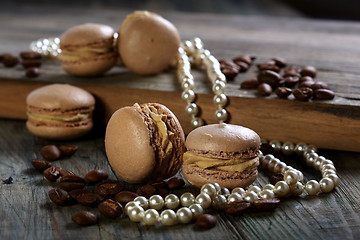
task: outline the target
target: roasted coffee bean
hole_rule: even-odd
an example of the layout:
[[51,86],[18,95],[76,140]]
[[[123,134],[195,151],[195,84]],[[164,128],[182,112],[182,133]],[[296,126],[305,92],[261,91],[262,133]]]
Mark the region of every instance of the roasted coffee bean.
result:
[[301,88],[305,87],[310,88],[311,88],[311,86],[316,82],[309,80],[307,81],[300,82],[298,87]]
[[122,204],[125,204],[129,202],[134,200],[138,195],[139,197],[139,195],[133,192],[129,191],[122,191],[118,193],[117,193],[114,198],[114,200]]
[[311,88],[305,87],[301,87],[303,88],[298,88],[293,90],[293,94],[296,100],[303,101],[307,101],[311,99],[313,95],[313,90]]
[[242,214],[245,210],[249,208],[251,205],[250,203],[244,200],[238,200],[240,201],[236,201],[228,203],[225,207],[225,213],[229,215],[238,215]]
[[279,68],[283,68],[286,67],[287,63],[285,59],[279,57],[276,57],[271,59],[273,62],[274,60],[275,65],[279,67]]
[[314,83],[309,87],[314,90],[319,89],[329,89],[329,88],[328,84],[324,82],[319,81]]
[[80,211],[76,213],[72,216],[72,221],[79,225],[86,226],[93,225],[97,223],[98,221],[98,219],[96,215],[88,211]]
[[4,58],[4,57],[6,54],[0,54],[0,62],[1,64],[3,60]]
[[83,189],[76,189],[69,192],[70,197],[76,200],[77,200],[77,199],[81,194],[88,193],[92,193],[87,190]]
[[149,184],[143,186],[142,185],[139,189],[140,194],[138,194],[147,198],[151,197],[152,195],[156,194],[156,188],[153,186]]
[[169,190],[173,190],[181,188],[185,185],[185,181],[182,178],[174,177],[167,181],[167,187]]
[[75,175],[67,175],[60,178],[60,188],[68,192],[77,189],[81,189],[85,187],[85,181],[82,177]]
[[51,167],[52,165],[51,163],[45,160],[32,160],[32,162],[31,162],[34,168],[38,170],[43,171],[46,169]]
[[57,146],[53,145],[46,145],[41,148],[40,153],[45,160],[52,161],[59,159],[61,155],[60,151]]
[[282,174],[273,174],[275,175],[271,175],[269,178],[269,182],[274,185],[279,181],[282,181],[284,177],[283,176]]
[[241,62],[243,62],[247,64],[247,65],[251,65],[253,61],[254,60],[252,56],[248,55],[241,55],[239,56],[238,56],[232,59],[234,63]]
[[43,173],[45,178],[50,181],[55,182],[60,176],[59,168],[55,167],[51,167],[46,169],[45,169]]
[[209,214],[203,214],[199,216],[196,221],[196,226],[203,229],[209,229],[215,226],[217,222],[217,218],[213,215]]
[[91,183],[97,183],[101,181],[106,180],[108,177],[108,173],[103,170],[99,169],[95,169],[90,171],[85,175],[85,180],[86,180]]
[[280,200],[276,198],[272,198],[274,199],[265,199],[255,200],[252,204],[253,207],[258,210],[263,211],[269,211],[273,210],[279,206],[280,204]]
[[48,195],[52,202],[53,202],[58,205],[66,205],[70,202],[70,198],[69,194],[65,191],[57,188],[58,189],[51,189],[48,193]]
[[62,156],[67,156],[67,157],[71,156],[78,150],[78,146],[76,145],[63,145],[59,146],[59,148],[60,151]]
[[295,76],[288,76],[283,78],[285,86],[291,88],[293,88],[299,81],[299,77]]
[[72,175],[77,175],[75,173],[70,170],[63,169],[59,168],[60,176],[62,177]]
[[3,56],[2,62],[5,67],[12,67],[16,66],[19,62],[19,61],[18,57],[14,56],[10,54],[5,54],[7,55]]
[[27,68],[25,73],[26,77],[30,78],[34,78],[39,76],[40,75],[40,71],[39,68],[35,67],[29,67],[31,68]]
[[301,83],[306,81],[310,81],[314,82],[314,79],[312,77],[308,76],[304,76],[300,78],[299,81]]
[[307,66],[303,68],[300,73],[303,76],[311,76],[309,77],[315,78],[317,74],[317,69],[315,67],[311,66]]
[[114,196],[119,192],[123,190],[124,187],[125,186],[118,181],[114,180],[106,180],[102,182],[98,184],[97,184],[95,188],[97,193],[104,197],[110,197]]
[[154,186],[156,189],[167,188],[167,186],[166,182],[162,181],[151,181],[146,184],[148,184]]
[[121,216],[123,209],[122,205],[118,202],[110,199],[107,199],[99,204],[98,207],[99,212],[104,216],[109,218],[114,219]]
[[20,53],[20,57],[23,59],[30,60],[41,59],[42,55],[41,57],[41,54],[35,52],[29,51],[23,51],[21,52]]
[[84,205],[82,206],[94,207],[98,206],[99,203],[103,200],[101,196],[98,194],[90,192],[85,192],[83,193],[79,193],[75,198],[79,204]]
[[288,74],[289,75],[293,75],[291,74],[297,75],[295,74],[300,74],[301,68],[300,66],[294,65],[289,65],[291,66],[286,66],[288,67],[284,68],[284,75]]
[[258,80],[256,79],[258,78],[250,78],[252,79],[243,80],[245,81],[241,82],[240,87],[243,89],[257,89],[257,88],[259,84]]
[[232,61],[226,60],[220,60],[219,63],[220,63],[220,67],[221,69],[226,68],[232,68],[237,69],[238,72],[240,69],[240,67]]
[[157,194],[164,198],[168,195],[170,194],[168,193],[170,193],[168,189],[164,188],[161,188],[157,189]]
[[257,66],[260,71],[264,71],[267,70],[272,71],[278,73],[280,70],[280,68],[276,65],[274,61],[267,61],[269,62],[265,62],[257,65]]
[[258,78],[257,78],[260,84],[262,83],[266,83],[270,85],[271,87],[275,89],[277,87],[281,85],[283,81],[280,75],[277,73],[273,71],[267,70],[263,71],[262,71],[258,74]]
[[269,84],[265,83],[261,83],[258,87],[257,90],[259,95],[262,96],[270,96],[272,92],[272,88]]
[[281,98],[285,99],[286,98],[292,93],[292,89],[285,87],[280,87],[276,88],[275,92],[278,97]]
[[239,72],[246,72],[250,67],[250,65],[244,62],[239,61],[234,63],[237,64],[239,67]]
[[227,80],[233,80],[238,74],[238,70],[234,68],[228,67],[226,68],[224,68],[221,70],[222,72],[225,76]]
[[316,89],[314,92],[313,98],[317,100],[331,100],[335,97],[335,93],[332,91],[328,89]]
[[31,68],[39,68],[42,64],[43,63],[39,60],[33,59],[35,60],[24,60],[21,62],[22,66],[26,69]]

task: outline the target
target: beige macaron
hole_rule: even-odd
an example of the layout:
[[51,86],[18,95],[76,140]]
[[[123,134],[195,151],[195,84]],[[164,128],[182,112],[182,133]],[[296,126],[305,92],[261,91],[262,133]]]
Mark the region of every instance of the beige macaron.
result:
[[146,11],[135,11],[135,12],[127,16],[119,28],[119,34],[118,47],[121,60],[126,67],[133,72],[140,74],[156,74],[161,72],[168,68],[174,59],[178,51],[180,44],[180,36],[175,26],[169,21],[157,14]]
[[131,106],[121,108],[112,115],[107,125],[105,137],[105,147],[108,160],[114,171],[125,181],[129,183],[142,183],[152,180],[162,180],[170,177],[177,173],[182,164],[182,157],[185,150],[184,142],[185,142],[183,130],[175,115],[164,105],[156,103],[148,103],[140,105],[138,104]]
[[257,168],[259,164],[259,150],[261,142],[257,133],[248,128],[236,125],[222,123],[209,125],[197,128],[188,134],[185,145],[187,150],[184,155],[183,159],[184,161],[182,169],[183,176],[192,184],[199,187],[207,183],[218,183],[222,187],[232,189],[236,187],[245,187],[251,184],[256,178],[258,173]]
[[93,128],[92,113],[95,107],[95,99],[90,93],[80,88],[67,84],[52,84],[36,89],[29,93],[26,100],[27,108],[27,114],[28,118],[26,125],[29,131],[35,135],[46,139],[61,140],[65,140],[77,138],[82,136],[89,132]]
[[113,28],[107,25],[91,23],[87,23],[85,24],[77,25],[66,30],[60,37],[60,45],[61,53],[58,58],[62,61],[62,68],[69,74],[79,76],[96,76],[105,73],[115,65],[118,59],[118,55],[114,43],[114,32]]

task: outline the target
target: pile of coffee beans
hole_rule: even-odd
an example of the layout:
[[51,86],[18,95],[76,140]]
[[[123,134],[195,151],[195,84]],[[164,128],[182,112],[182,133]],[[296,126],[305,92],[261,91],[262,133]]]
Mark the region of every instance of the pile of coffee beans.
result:
[[24,52],[20,52],[19,56],[7,53],[0,54],[0,63],[2,63],[4,67],[11,68],[17,66],[20,62],[21,64],[25,70],[25,76],[29,78],[34,78],[39,76],[40,72],[39,68],[42,64],[42,56],[38,53],[37,53],[30,51],[22,51]]
[[221,72],[226,76],[227,80],[232,80],[240,73],[247,72],[256,58],[255,56],[247,55],[240,55],[231,60],[233,61],[223,59],[219,60]]

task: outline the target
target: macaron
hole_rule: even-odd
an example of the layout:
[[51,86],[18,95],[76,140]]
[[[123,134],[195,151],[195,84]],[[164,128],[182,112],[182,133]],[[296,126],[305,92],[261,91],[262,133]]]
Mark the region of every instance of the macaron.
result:
[[69,74],[79,76],[96,76],[105,73],[115,65],[118,59],[118,55],[114,43],[114,32],[113,28],[107,25],[91,23],[87,23],[85,24],[77,25],[66,30],[60,37],[60,47],[61,51],[59,58],[62,62],[63,69]]
[[251,184],[256,178],[258,173],[257,168],[259,164],[259,150],[261,142],[257,133],[248,128],[236,125],[222,123],[203,126],[195,129],[188,134],[185,145],[187,150],[184,154],[183,161],[182,172],[185,179],[193,185],[200,187],[207,183],[218,183],[222,187],[232,189],[236,187],[245,187]]
[[146,11],[136,11],[128,15],[119,28],[118,49],[122,63],[130,70],[136,73],[145,75],[150,74],[156,74],[161,72],[168,68],[175,59],[180,45],[180,36],[176,27],[169,21],[157,14]]
[[39,88],[29,93],[26,99],[27,109],[27,114],[28,118],[26,124],[29,131],[35,135],[46,139],[61,140],[75,139],[84,135],[90,131],[93,128],[92,113],[95,107],[95,99],[90,93],[80,88],[67,84],[51,84]]
[[185,150],[185,140],[183,130],[177,118],[168,108],[161,104],[155,103],[146,103],[141,105],[136,104],[118,109],[111,117],[106,127],[105,142],[105,148],[108,161],[113,169],[124,181],[134,184],[144,183],[151,180],[162,180],[170,177],[176,174],[181,167],[182,163],[182,157]]

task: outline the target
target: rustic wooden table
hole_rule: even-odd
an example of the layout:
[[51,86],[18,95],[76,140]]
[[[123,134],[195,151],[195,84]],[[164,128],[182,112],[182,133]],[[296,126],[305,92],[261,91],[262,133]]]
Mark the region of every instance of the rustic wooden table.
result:
[[[75,144],[79,146],[78,152],[70,158],[59,160],[53,164],[81,175],[97,167],[112,172],[106,160],[103,139],[103,128],[99,127],[91,134],[79,140],[67,142],[51,142],[33,136],[25,128],[25,109],[24,100],[28,92],[37,87],[53,82],[68,82],[82,86],[92,92],[101,100],[104,115],[109,115],[118,107],[140,101],[157,101],[165,103],[168,98],[177,99],[169,104],[188,132],[188,120],[183,113],[183,104],[180,99],[180,89],[173,77],[172,72],[144,78],[127,72],[120,68],[100,79],[78,79],[67,76],[52,60],[45,64],[41,78],[31,80],[23,77],[23,70],[19,67],[12,69],[0,68],[0,179],[4,180],[11,176],[13,184],[0,184],[0,239],[294,239],[360,239],[360,192],[358,185],[360,178],[360,153],[321,149],[321,154],[334,161],[341,181],[340,186],[331,193],[316,196],[284,199],[280,207],[272,212],[249,212],[237,217],[232,217],[220,212],[213,212],[218,218],[217,226],[207,231],[201,231],[192,224],[169,227],[148,227],[131,222],[125,217],[115,220],[108,220],[101,217],[98,226],[80,227],[71,222],[71,215],[81,209],[88,209],[96,213],[96,209],[79,206],[59,207],[50,202],[46,192],[56,185],[50,183],[31,167],[31,159],[40,158],[39,149],[46,144]],[[311,142],[327,148],[360,151],[359,71],[360,53],[360,23],[326,22],[297,19],[213,15],[209,14],[161,13],[176,24],[184,40],[199,35],[217,57],[229,59],[242,53],[253,53],[263,61],[275,56],[285,57],[292,63],[301,65],[312,64],[320,69],[319,77],[328,82],[338,95],[334,101],[317,103],[301,103],[290,100],[279,100],[275,98],[259,98],[256,94],[239,90],[238,84],[245,78],[253,76],[254,72],[250,72],[229,83],[228,93],[231,97],[230,112],[236,113],[231,122],[249,126],[257,130],[263,137]],[[91,11],[72,9],[65,11],[33,8],[27,11],[0,12],[0,52],[16,53],[27,49],[29,41],[42,37],[58,35],[70,26],[88,21],[106,23],[116,28],[127,13],[113,10]],[[200,78],[199,93],[199,103],[204,106],[205,117],[211,122],[211,95],[201,73],[195,73]],[[320,179],[320,174],[304,164],[290,159],[290,163],[304,172],[305,179]],[[267,184],[267,177],[262,172],[256,182],[261,185]],[[187,186],[174,192],[180,194],[185,191],[198,192],[195,188]],[[119,97],[118,91],[124,93],[125,97]],[[137,186],[126,185],[132,190]],[[104,120],[109,116],[99,116]],[[111,178],[117,177],[111,173]]]

